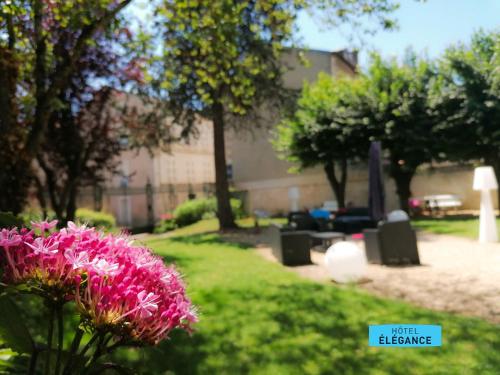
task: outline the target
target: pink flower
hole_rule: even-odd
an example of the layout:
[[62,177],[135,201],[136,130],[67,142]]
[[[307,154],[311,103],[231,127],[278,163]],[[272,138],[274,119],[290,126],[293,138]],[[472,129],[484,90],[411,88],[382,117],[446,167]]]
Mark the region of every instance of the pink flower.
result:
[[119,265],[118,263],[109,263],[104,259],[98,259],[100,260],[95,260],[91,263],[95,271],[100,275],[111,275],[115,273],[118,269]]
[[168,336],[171,329],[180,328],[190,331],[192,325],[197,319],[195,310],[186,295],[185,287],[180,276],[173,267],[167,267],[161,258],[153,254],[150,249],[134,245],[127,236],[105,235],[100,231],[71,223],[66,228],[50,233],[43,233],[52,223],[39,223],[42,235],[35,235],[31,230],[0,230],[0,246],[8,247],[0,250],[1,281],[6,284],[15,286],[22,285],[49,299],[62,298],[66,301],[74,301],[78,310],[86,324],[86,329],[93,331],[99,329],[112,333],[115,337],[147,344],[156,344]]
[[19,245],[22,241],[22,237],[18,233],[17,228],[15,228],[11,230],[6,229],[2,229],[0,232],[0,246],[6,247],[10,247]]
[[85,266],[89,264],[89,257],[88,252],[84,251],[82,251],[78,253],[73,249],[66,249],[64,255],[65,257],[72,266],[73,270],[84,267]]
[[148,318],[152,316],[154,312],[158,311],[158,307],[157,303],[160,297],[155,295],[151,292],[146,295],[146,291],[144,290],[137,295],[138,305],[138,309],[141,318]]
[[39,228],[42,233],[49,230],[53,228],[57,225],[58,221],[59,220],[53,220],[49,222],[48,221],[44,221],[36,222],[31,221],[31,224],[33,228]]
[[86,235],[94,230],[93,228],[89,228],[88,229],[86,225],[78,225],[71,221],[69,221],[67,225],[67,230],[66,228],[67,233],[74,234],[82,235]]
[[35,254],[54,254],[58,252],[58,249],[59,243],[52,238],[50,238],[46,240],[43,239],[45,238],[38,237],[40,238],[36,238],[33,244],[26,242],[26,246],[27,244],[33,250]]

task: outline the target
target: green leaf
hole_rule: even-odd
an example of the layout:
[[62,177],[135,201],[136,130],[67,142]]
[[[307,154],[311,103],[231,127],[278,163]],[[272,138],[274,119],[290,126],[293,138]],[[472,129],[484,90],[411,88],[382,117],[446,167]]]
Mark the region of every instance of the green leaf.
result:
[[0,336],[4,341],[6,345],[16,352],[21,353],[32,353],[34,346],[34,342],[26,326],[21,318],[21,315],[17,307],[11,299],[7,296],[0,296]]
[[115,373],[123,375],[132,375],[136,373],[133,370],[117,364],[107,362],[109,363],[96,364],[92,365],[89,370],[89,374],[91,375],[104,373],[107,370],[113,370]]

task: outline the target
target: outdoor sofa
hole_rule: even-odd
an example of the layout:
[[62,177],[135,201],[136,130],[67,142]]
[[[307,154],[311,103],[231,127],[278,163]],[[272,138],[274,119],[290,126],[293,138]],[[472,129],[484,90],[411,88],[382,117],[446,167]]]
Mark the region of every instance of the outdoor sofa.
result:
[[337,232],[341,232],[346,234],[361,233],[364,229],[369,228],[375,228],[376,224],[370,216],[368,208],[362,207],[353,207],[347,209],[343,212],[338,212],[335,219],[333,221],[333,230]]

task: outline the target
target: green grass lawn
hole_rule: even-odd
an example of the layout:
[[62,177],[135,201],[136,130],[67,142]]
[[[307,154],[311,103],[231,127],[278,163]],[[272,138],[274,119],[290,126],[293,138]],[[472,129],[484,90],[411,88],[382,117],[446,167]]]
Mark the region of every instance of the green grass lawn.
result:
[[[211,232],[215,232],[219,230],[218,220],[215,218],[210,219],[202,220],[192,225],[176,229],[175,231],[169,232],[172,235],[177,237]],[[267,218],[258,220],[259,226],[264,227],[268,226],[272,222],[281,224],[285,224],[288,220],[285,218]],[[237,220],[236,221],[238,226],[242,228],[250,228],[255,226],[255,222],[253,218],[249,217]]]
[[[190,338],[185,332],[175,332],[170,340],[155,348],[148,348],[143,351],[129,350],[118,353],[120,362],[129,364],[145,374],[357,374],[498,374],[500,370],[500,327],[479,320],[426,310],[402,302],[374,297],[352,286],[340,287],[308,281],[279,265],[265,260],[245,246],[222,242],[217,234],[200,234],[191,236],[151,240],[148,244],[169,263],[174,262],[185,276],[189,292],[200,311],[200,321],[194,334]],[[443,328],[443,346],[436,348],[372,348],[367,345],[368,324],[405,323],[440,324]],[[199,226],[184,228],[182,234],[200,230]]]
[[[461,236],[472,238],[478,238],[479,220],[477,217],[457,217],[449,216],[451,217],[437,218],[420,218],[412,220],[412,225],[416,228],[437,234],[445,234]],[[500,231],[500,219],[497,219],[497,226]]]

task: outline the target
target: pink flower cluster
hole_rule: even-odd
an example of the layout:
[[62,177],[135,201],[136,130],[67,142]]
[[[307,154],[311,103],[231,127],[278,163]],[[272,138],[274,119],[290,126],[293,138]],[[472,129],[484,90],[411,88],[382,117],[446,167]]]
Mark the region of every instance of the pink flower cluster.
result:
[[155,344],[165,338],[172,329],[177,327],[189,330],[192,323],[196,322],[197,318],[190,300],[186,297],[185,288],[180,277],[173,267],[166,267],[161,258],[154,255],[145,247],[133,246],[129,238],[124,236],[106,235],[94,229],[76,225],[70,222],[67,227],[51,233],[50,229],[57,223],[32,223],[40,234],[35,234],[33,230],[23,229],[0,230],[0,264],[3,270],[2,281],[9,285],[25,285],[34,293],[39,294],[55,302],[74,301],[83,321],[90,329],[111,331],[116,336],[142,343]]

